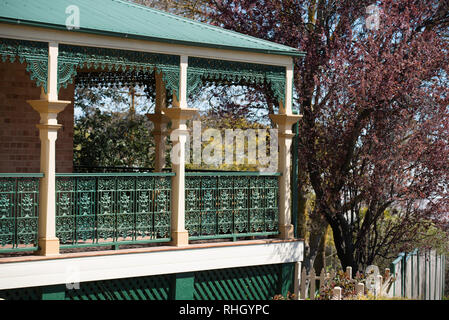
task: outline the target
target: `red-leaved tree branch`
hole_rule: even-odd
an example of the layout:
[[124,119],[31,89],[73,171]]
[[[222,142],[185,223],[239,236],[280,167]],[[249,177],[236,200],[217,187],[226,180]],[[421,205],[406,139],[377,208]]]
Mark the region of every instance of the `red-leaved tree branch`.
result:
[[295,81],[296,103],[303,117],[300,126],[300,140],[298,152],[301,173],[306,173],[302,189],[310,187],[315,196],[314,215],[321,217],[331,226],[338,255],[343,267],[350,266],[355,270],[372,263],[377,256],[386,257],[393,247],[404,247],[411,239],[420,235],[428,224],[446,226],[449,212],[449,102],[448,1],[425,0],[358,1],[291,0],[281,1],[216,0],[211,3],[210,19],[223,27],[298,48],[306,53],[305,58],[295,60]]

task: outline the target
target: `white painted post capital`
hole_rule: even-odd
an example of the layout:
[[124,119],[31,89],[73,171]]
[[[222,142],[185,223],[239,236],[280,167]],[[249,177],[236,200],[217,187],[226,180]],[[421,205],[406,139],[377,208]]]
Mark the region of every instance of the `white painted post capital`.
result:
[[65,107],[71,103],[71,101],[51,101],[44,99],[38,100],[27,100],[27,103],[30,104],[33,109],[39,113],[41,117],[40,124],[44,125],[45,124],[53,125],[57,125],[57,115],[65,109]]
[[57,123],[57,115],[64,110],[65,107],[71,103],[71,101],[50,101],[46,99],[39,100],[30,100],[26,101],[40,114],[40,123],[35,126],[39,129],[39,134],[41,142],[40,163],[40,171],[44,173],[44,177],[40,179],[39,208],[38,233],[38,244],[39,248],[37,254],[46,256],[59,255],[59,240],[56,236],[55,178],[55,164],[56,152],[55,143],[57,139],[57,131],[63,126]]
[[146,114],[147,119],[152,122],[156,125],[160,125],[167,124],[170,120],[170,118],[165,115],[161,113],[155,113],[153,114]]
[[272,121],[277,124],[278,128],[281,132],[279,133],[284,134],[291,134],[293,124],[294,124],[302,118],[302,115],[297,115],[277,114],[270,114],[269,116]]
[[194,116],[198,114],[198,109],[192,108],[179,108],[176,107],[172,108],[164,108],[161,110],[165,116],[167,116],[172,122],[175,121],[184,121],[192,119]]

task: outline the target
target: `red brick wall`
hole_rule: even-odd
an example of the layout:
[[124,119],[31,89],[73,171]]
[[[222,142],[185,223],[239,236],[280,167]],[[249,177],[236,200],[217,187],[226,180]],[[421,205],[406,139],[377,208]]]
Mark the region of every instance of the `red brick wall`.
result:
[[[4,62],[0,62],[0,173],[40,173],[40,144],[39,133],[36,127],[40,119],[39,114],[25,101],[39,99],[41,90],[30,78],[25,64]],[[74,113],[73,103],[64,108],[66,109],[58,115],[58,122],[64,126],[58,131],[58,138],[56,142],[56,172],[73,172],[73,133]],[[73,101],[74,89],[73,84],[66,89],[62,88],[59,95],[59,99]]]

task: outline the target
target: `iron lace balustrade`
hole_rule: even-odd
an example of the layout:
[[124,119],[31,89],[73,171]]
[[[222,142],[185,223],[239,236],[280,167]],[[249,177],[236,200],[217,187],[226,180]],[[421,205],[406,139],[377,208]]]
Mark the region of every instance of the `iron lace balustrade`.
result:
[[39,178],[45,176],[41,173],[35,174],[10,174],[0,173],[0,253],[26,251],[36,251],[38,248],[38,226],[39,204]]
[[278,202],[278,180],[281,173],[239,172],[186,172],[185,200],[186,228],[189,232],[189,239],[193,240],[217,238],[234,238],[252,236],[266,236],[278,234],[279,215]]
[[60,241],[61,248],[72,248],[88,246],[135,244],[170,241],[171,210],[170,206],[171,180],[172,173],[80,173],[76,174],[56,174],[56,234]]

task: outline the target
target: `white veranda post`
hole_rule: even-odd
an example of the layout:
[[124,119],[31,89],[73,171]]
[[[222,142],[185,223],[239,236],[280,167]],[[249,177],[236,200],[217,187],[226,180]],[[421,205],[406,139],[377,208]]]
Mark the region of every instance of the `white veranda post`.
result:
[[278,132],[279,155],[278,164],[278,170],[281,174],[279,181],[279,224],[280,238],[285,239],[292,239],[294,236],[294,229],[291,220],[291,166],[291,153],[292,139],[294,135],[292,131],[292,125],[302,117],[298,115],[293,115],[292,110],[293,80],[293,67],[286,67],[286,89],[284,102],[281,101],[279,107],[279,113],[270,115],[270,118],[277,124]]
[[171,208],[172,212],[171,227],[172,244],[176,246],[181,246],[188,245],[188,232],[185,228],[185,159],[186,142],[189,134],[187,128],[187,120],[191,120],[196,113],[198,109],[188,108],[187,103],[187,77],[188,57],[183,55],[180,64],[180,79],[178,97],[174,94],[173,97],[173,108],[165,108],[161,111],[171,120],[172,128],[170,136],[172,143],[171,161],[172,171],[176,174],[172,178]]
[[58,43],[49,43],[48,71],[47,88],[47,94],[42,89],[41,100],[30,100],[26,101],[40,114],[40,122],[37,126],[39,133],[41,144],[40,169],[44,176],[40,181],[40,189],[38,231],[38,254],[47,256],[59,254],[59,240],[56,236],[56,218],[55,195],[55,175],[56,171],[55,164],[55,160],[56,154],[55,145],[58,129],[62,127],[57,121],[57,116],[71,101],[58,101],[58,94],[57,78],[58,68]]

